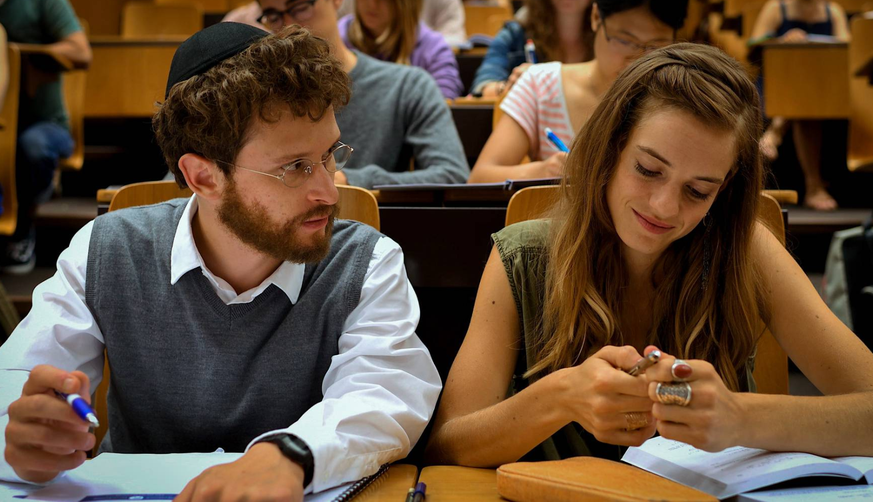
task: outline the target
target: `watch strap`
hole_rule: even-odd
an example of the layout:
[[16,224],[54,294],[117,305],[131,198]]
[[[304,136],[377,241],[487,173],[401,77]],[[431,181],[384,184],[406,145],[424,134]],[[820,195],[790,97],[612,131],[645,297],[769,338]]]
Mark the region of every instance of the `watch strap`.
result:
[[311,451],[307,444],[301,439],[295,435],[288,433],[282,433],[266,437],[258,442],[265,442],[275,444],[286,458],[301,466],[304,472],[304,478],[303,485],[304,489],[311,483],[314,473],[314,459]]

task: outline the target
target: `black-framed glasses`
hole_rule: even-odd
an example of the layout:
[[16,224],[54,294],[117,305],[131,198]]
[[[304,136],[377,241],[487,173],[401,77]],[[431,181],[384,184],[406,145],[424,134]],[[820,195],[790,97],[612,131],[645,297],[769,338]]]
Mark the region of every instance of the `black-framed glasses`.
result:
[[674,29],[673,40],[642,44],[637,43],[619,36],[610,36],[604,19],[599,23],[603,28],[604,35],[610,46],[620,52],[630,55],[644,53],[665,47],[675,42],[676,34]]
[[286,186],[290,188],[295,188],[304,184],[309,178],[313,172],[315,166],[320,165],[324,166],[325,170],[330,173],[334,173],[342,169],[348,161],[354,149],[351,147],[338,141],[325,156],[320,162],[314,162],[308,159],[297,159],[287,164],[281,166],[282,174],[277,175],[241,166],[223,161],[217,161],[240,169],[278,179]]
[[301,23],[309,21],[312,17],[314,12],[314,5],[317,0],[303,0],[292,5],[284,10],[278,10],[270,8],[264,9],[261,16],[257,19],[260,23],[274,30],[282,29],[284,23],[284,16],[287,15],[294,21]]

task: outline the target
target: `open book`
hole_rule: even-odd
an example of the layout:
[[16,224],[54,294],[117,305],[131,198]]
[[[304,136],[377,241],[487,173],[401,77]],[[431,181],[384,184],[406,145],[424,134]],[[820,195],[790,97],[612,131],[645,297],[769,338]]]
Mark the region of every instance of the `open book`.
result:
[[642,446],[629,448],[622,460],[630,464],[666,478],[700,490],[721,499],[789,480],[813,476],[836,476],[873,485],[873,457],[842,457],[829,459],[806,453],[780,453],[742,447],[732,447],[716,453],[705,452],[683,443],[659,437],[646,441]]

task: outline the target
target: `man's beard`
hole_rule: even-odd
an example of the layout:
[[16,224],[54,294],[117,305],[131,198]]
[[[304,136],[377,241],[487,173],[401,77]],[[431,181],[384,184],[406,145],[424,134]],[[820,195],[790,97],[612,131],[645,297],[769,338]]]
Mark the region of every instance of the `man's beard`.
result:
[[[219,219],[237,238],[254,249],[276,259],[298,263],[313,263],[323,260],[329,252],[333,223],[339,207],[323,205],[315,208],[278,227],[272,224],[266,209],[259,205],[249,208],[242,200],[235,184],[230,182],[217,210]],[[304,222],[311,219],[325,216],[329,217],[323,235],[312,234],[314,242],[310,244],[304,243],[298,236],[298,231]]]

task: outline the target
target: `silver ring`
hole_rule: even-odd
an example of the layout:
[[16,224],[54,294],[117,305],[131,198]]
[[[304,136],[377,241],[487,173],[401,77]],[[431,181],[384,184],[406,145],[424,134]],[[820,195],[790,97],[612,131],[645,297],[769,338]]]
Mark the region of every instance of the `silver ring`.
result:
[[692,396],[692,390],[690,384],[686,382],[674,383],[667,384],[659,382],[656,388],[656,393],[660,402],[667,405],[673,405],[686,406],[690,403]]
[[677,366],[682,365],[688,365],[686,361],[681,359],[675,359],[671,367],[671,374],[675,382],[685,382],[688,380],[685,378],[681,378],[676,375],[676,370]]
[[627,426],[626,431],[634,431],[646,427],[649,423],[648,417],[645,413],[639,412],[626,412],[625,415]]

